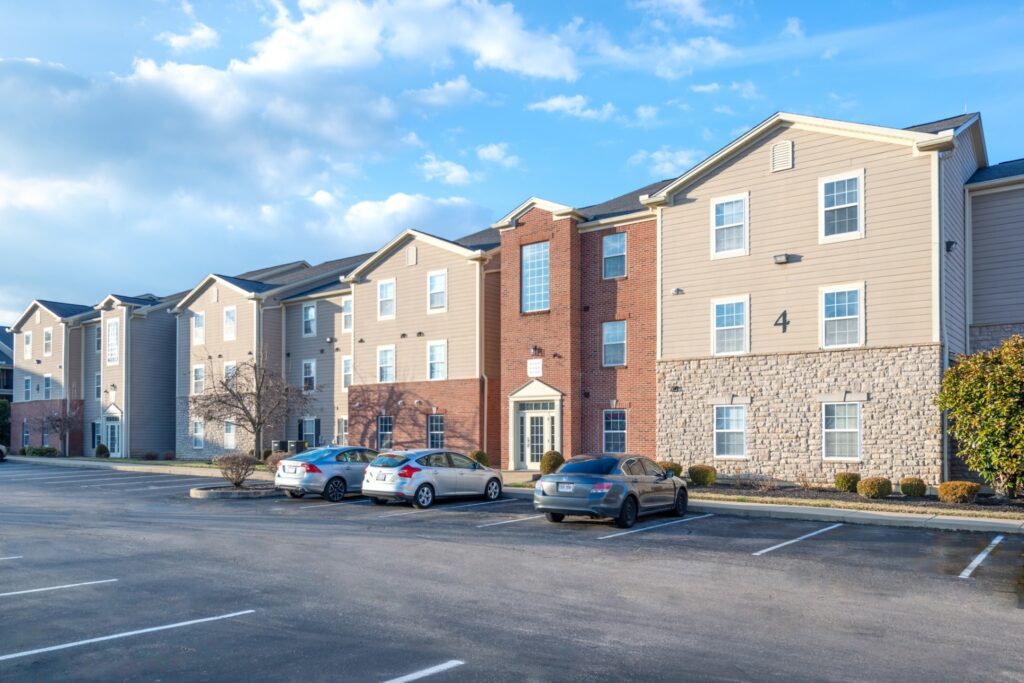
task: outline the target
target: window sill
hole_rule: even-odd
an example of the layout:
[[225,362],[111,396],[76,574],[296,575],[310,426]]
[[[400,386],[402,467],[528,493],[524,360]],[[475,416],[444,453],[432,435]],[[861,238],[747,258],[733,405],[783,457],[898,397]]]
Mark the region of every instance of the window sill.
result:
[[617,368],[622,368],[624,369],[628,367],[627,364],[620,364],[610,365],[602,364],[602,368],[612,369]]
[[551,313],[551,309],[546,309],[542,310],[525,312],[521,311],[520,314],[522,316],[529,316],[546,315]]
[[620,281],[628,279],[628,275],[622,275],[620,276],[606,277],[602,276],[602,281]]
[[713,460],[720,461],[746,461],[750,459],[750,456],[713,456]]
[[710,260],[720,260],[745,256],[749,256],[749,250],[745,249],[741,250],[733,250],[724,252],[712,253],[710,256]]
[[845,458],[827,457],[823,456],[823,462],[846,463],[861,463],[863,459],[859,458]]
[[844,233],[826,236],[820,233],[819,234],[818,244],[825,244],[850,241],[864,238],[864,234],[863,230],[854,232]]

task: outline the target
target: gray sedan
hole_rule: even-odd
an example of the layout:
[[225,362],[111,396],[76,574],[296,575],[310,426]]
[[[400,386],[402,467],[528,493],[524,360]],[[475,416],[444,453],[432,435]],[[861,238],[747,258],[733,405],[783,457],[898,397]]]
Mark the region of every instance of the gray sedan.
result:
[[678,516],[685,515],[688,502],[686,483],[647,458],[633,455],[580,455],[570,459],[555,473],[543,476],[535,483],[534,508],[544,514],[549,522],[562,522],[567,515],[579,515],[593,517],[612,517],[619,528],[631,528],[641,515],[669,511]]
[[307,493],[315,493],[332,502],[340,502],[348,492],[356,492],[361,490],[364,471],[369,463],[377,456],[377,452],[366,448],[338,446],[313,449],[290,457],[279,462],[275,475],[275,487],[283,489],[290,498],[300,498]]

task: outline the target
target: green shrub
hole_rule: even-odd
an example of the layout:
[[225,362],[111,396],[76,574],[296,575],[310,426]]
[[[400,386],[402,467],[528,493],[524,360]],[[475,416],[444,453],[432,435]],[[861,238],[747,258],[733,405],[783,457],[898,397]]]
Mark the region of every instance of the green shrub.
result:
[[564,463],[564,459],[561,453],[555,450],[553,450],[543,453],[540,464],[540,472],[543,474],[550,474],[556,471]]
[[665,470],[671,472],[674,476],[678,477],[682,476],[682,468],[681,464],[675,462],[669,461],[657,461],[657,464]]
[[273,450],[271,449],[264,449],[262,453],[262,457],[265,462],[267,458],[268,458],[273,454]]
[[688,467],[688,476],[692,483],[699,486],[709,486],[715,483],[717,475],[716,469],[712,466],[708,465],[699,464]]
[[475,461],[484,466],[489,466],[489,458],[486,452],[479,450],[474,450],[469,452],[468,456]]
[[980,485],[974,482],[960,481],[950,481],[939,484],[938,491],[938,497],[941,502],[959,504],[969,504],[975,501],[980,490]]
[[22,450],[24,454],[29,456],[46,457],[56,457],[61,453],[55,448],[47,446],[30,446]]
[[143,455],[143,459],[149,461],[153,461],[158,460],[160,456],[157,452],[153,451],[146,451]]
[[238,454],[219,455],[213,459],[213,463],[220,469],[222,476],[234,486],[240,488],[246,479],[252,475],[257,464],[257,460],[250,456]]
[[869,477],[859,481],[856,486],[857,493],[865,498],[872,499],[880,499],[888,497],[892,492],[892,485],[889,479],[882,477]]
[[279,451],[273,452],[265,459],[264,463],[268,471],[272,473],[275,473],[280,462],[288,457],[290,453]]
[[927,491],[927,486],[923,480],[917,477],[905,477],[900,480],[899,485],[900,492],[905,496],[914,497],[921,497],[926,495]]
[[840,472],[835,475],[834,482],[835,488],[840,491],[853,493],[857,491],[857,487],[860,480],[860,474],[853,472]]
[[101,443],[96,446],[95,452],[95,457],[100,458],[110,458],[110,453],[108,448],[105,444]]
[[175,460],[176,456],[175,451],[167,451],[162,454],[162,459],[168,461]]

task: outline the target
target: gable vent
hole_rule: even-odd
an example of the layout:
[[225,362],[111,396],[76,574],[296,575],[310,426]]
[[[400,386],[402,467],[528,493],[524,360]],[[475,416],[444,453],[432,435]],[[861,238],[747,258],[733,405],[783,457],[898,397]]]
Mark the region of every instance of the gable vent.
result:
[[793,146],[792,141],[779,141],[771,145],[771,172],[774,172],[793,168]]
[[409,246],[406,252],[407,256],[407,266],[413,266],[417,264],[417,247],[414,245]]

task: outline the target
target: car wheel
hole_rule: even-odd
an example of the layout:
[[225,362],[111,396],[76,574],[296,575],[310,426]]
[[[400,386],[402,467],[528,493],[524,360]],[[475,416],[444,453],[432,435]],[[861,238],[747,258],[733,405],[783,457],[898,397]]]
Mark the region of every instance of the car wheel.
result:
[[303,491],[285,490],[286,496],[293,499],[302,498],[306,493]]
[[681,517],[685,516],[688,505],[688,495],[686,489],[682,489],[676,492],[675,501],[673,512],[676,516]]
[[493,501],[499,499],[501,494],[501,483],[496,479],[490,479],[485,488],[485,498],[489,501]]
[[385,505],[387,504],[387,500],[382,498],[379,498],[373,497],[370,499],[374,505]]
[[619,528],[627,529],[633,527],[637,520],[638,512],[637,500],[631,496],[623,501],[619,514],[615,519],[615,525]]
[[556,523],[560,523],[565,519],[565,515],[561,513],[547,512],[545,516],[548,522]]
[[415,508],[422,509],[428,508],[433,504],[434,498],[434,491],[431,485],[427,484],[423,484],[415,492],[412,504]]
[[328,481],[321,495],[323,498],[333,503],[342,501],[346,493],[346,485],[344,480],[338,476]]

